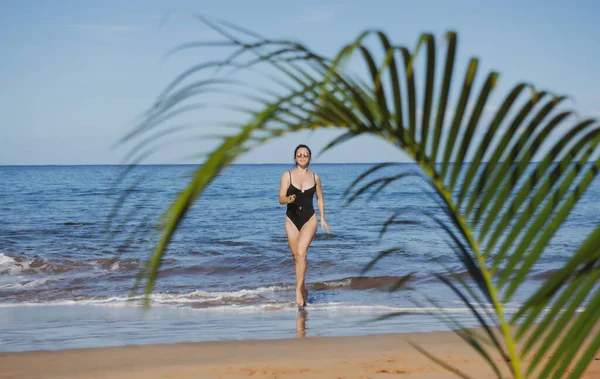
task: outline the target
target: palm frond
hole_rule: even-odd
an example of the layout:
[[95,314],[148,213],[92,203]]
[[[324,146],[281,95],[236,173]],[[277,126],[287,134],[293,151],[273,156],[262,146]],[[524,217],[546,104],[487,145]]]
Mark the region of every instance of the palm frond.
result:
[[[266,76],[276,90],[260,88],[245,97],[257,108],[239,108],[248,118],[234,135],[222,137],[222,144],[211,153],[161,219],[162,236],[146,266],[145,293],[149,295],[172,237],[184,216],[213,179],[240,155],[265,142],[294,131],[336,126],[346,131],[327,145],[323,152],[359,135],[375,135],[402,150],[417,163],[438,212],[417,212],[445,232],[451,249],[476,286],[472,290],[466,281],[457,282],[438,276],[470,309],[492,343],[487,347],[464,332],[458,333],[500,374],[490,357],[489,348],[495,349],[505,358],[515,378],[522,378],[536,371],[543,355],[554,345],[553,356],[541,369],[540,377],[562,377],[568,369],[581,374],[598,348],[598,334],[586,346],[585,342],[596,322],[594,312],[600,305],[598,290],[598,252],[590,246],[600,246],[598,227],[576,251],[572,258],[522,305],[515,316],[509,320],[503,307],[523,286],[536,263],[598,173],[600,161],[588,163],[600,144],[600,128],[596,120],[569,121],[573,112],[561,109],[565,98],[536,90],[531,84],[519,83],[505,96],[491,118],[485,115],[500,76],[495,72],[488,73],[477,91],[478,58],[470,59],[461,83],[456,87],[457,103],[448,104],[455,72],[457,33],[446,33],[447,49],[442,60],[436,54],[436,38],[428,33],[421,36],[414,52],[391,43],[385,32],[368,29],[330,59],[295,41],[269,39],[231,24],[199,18],[226,40],[219,45],[234,49],[224,60],[197,64],[177,77],[160,95],[141,123],[123,138],[123,142],[142,138],[130,156],[135,158],[146,144],[176,131],[154,132],[155,127],[198,107],[185,102],[218,91],[236,91],[242,85],[230,76],[267,66],[271,74]],[[371,177],[394,163],[376,165],[352,182],[345,193],[348,205],[367,193],[373,196],[415,173],[396,173],[386,176]],[[388,226],[425,225],[406,209],[396,210],[382,228],[382,234],[388,232]],[[487,300],[501,335],[496,337],[487,324],[491,312],[484,315],[473,306],[473,298]],[[416,57],[422,49],[426,55],[422,89],[416,85]],[[348,61],[357,57],[367,70],[366,78],[347,72]],[[229,74],[186,83],[209,69]],[[367,270],[385,257],[400,250],[394,247],[376,255]],[[174,50],[216,46],[212,43],[187,43]],[[519,328],[515,334],[511,327],[520,320],[526,329],[540,321],[530,334]],[[436,93],[436,64],[444,66],[440,87]],[[537,357],[524,369],[523,355],[534,352]],[[380,50],[374,50],[368,42],[374,37]],[[578,344],[561,340],[561,331]],[[579,352],[581,359],[570,365]]]

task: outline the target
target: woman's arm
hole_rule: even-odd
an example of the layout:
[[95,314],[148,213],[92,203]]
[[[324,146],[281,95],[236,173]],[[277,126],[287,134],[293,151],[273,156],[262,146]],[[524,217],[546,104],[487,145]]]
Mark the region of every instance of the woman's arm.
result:
[[328,224],[325,219],[325,214],[324,216],[325,209],[323,196],[322,189],[322,185],[321,181],[320,176],[316,175],[315,178],[316,183],[316,187],[317,205],[319,210],[321,223],[321,227],[329,233],[330,233],[330,229]]
[[281,179],[280,183],[279,200],[279,204],[286,204],[293,203],[295,200],[295,195],[293,195],[287,196],[287,189],[288,189],[290,185],[290,180],[288,172],[284,172]]

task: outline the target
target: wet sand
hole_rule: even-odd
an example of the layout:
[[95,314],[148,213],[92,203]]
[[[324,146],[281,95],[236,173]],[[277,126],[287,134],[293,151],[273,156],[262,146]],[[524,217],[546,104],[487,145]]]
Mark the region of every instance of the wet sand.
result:
[[[433,362],[410,345],[410,341],[459,369],[461,373],[473,378],[495,378],[495,375],[483,359],[452,332],[392,334],[354,337],[312,337],[291,339],[227,341],[168,344],[49,351],[35,351],[0,354],[0,378],[132,378],[262,378],[390,378],[394,377],[411,378],[455,378],[460,377]],[[596,356],[582,378],[600,378],[600,357]],[[510,378],[508,368],[499,356],[494,356],[494,360],[503,370],[503,374]]]

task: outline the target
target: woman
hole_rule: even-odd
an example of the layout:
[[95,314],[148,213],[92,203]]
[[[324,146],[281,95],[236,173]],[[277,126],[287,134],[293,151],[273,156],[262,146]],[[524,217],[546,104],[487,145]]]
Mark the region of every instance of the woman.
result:
[[324,217],[324,203],[320,176],[308,171],[311,155],[310,149],[305,145],[300,145],[295,149],[294,156],[296,168],[286,172],[282,175],[280,184],[279,199],[279,204],[287,204],[287,210],[285,220],[285,229],[289,245],[294,261],[296,277],[296,300],[299,310],[303,310],[308,296],[308,292],[305,287],[305,275],[307,267],[307,250],[315,235],[317,228],[317,217],[313,205],[313,195],[316,194],[321,223],[321,227],[330,234],[330,229]]

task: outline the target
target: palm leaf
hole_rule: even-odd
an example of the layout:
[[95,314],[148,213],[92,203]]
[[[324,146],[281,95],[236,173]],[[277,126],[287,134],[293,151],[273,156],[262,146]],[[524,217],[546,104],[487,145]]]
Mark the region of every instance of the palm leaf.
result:
[[[598,228],[575,252],[574,257],[521,306],[516,316],[508,320],[503,304],[520,290],[533,268],[598,172],[600,161],[586,163],[598,149],[600,129],[596,120],[568,121],[572,111],[561,111],[563,97],[537,91],[529,84],[519,83],[503,99],[495,114],[488,120],[484,113],[499,77],[495,72],[488,74],[479,91],[475,88],[479,59],[469,60],[462,83],[455,89],[458,97],[455,104],[448,104],[454,75],[457,35],[450,31],[446,36],[448,45],[444,59],[437,58],[435,37],[428,34],[421,36],[414,53],[404,47],[393,45],[383,31],[365,31],[330,60],[294,41],[268,39],[236,26],[200,18],[226,39],[221,45],[235,49],[225,60],[202,63],[184,72],[169,85],[143,120],[124,140],[143,139],[136,148],[170,133],[147,135],[156,127],[187,110],[184,103],[192,98],[207,96],[216,90],[237,91],[241,85],[228,77],[194,78],[208,69],[231,70],[229,76],[267,66],[272,74],[267,77],[276,90],[261,88],[246,98],[255,104],[254,110],[243,108],[250,119],[240,125],[237,134],[223,138],[221,145],[211,153],[162,218],[162,236],[146,266],[146,297],[152,291],[162,259],[177,228],[192,205],[217,175],[240,155],[265,142],[290,132],[336,126],[347,131],[327,145],[325,151],[357,136],[368,134],[382,138],[402,150],[418,164],[438,212],[419,212],[445,232],[452,250],[476,287],[472,290],[466,281],[453,281],[439,277],[470,309],[490,339],[491,347],[460,331],[461,337],[481,354],[500,376],[487,349],[496,349],[508,362],[515,378],[522,378],[535,372],[543,354],[554,345],[553,357],[541,370],[540,375],[562,376],[568,370],[581,374],[598,348],[598,335],[586,346],[585,341],[595,324],[593,311],[600,301],[595,282],[598,275],[598,252],[588,247],[600,245]],[[345,193],[349,204],[364,194],[378,195],[385,188],[412,174],[402,173],[376,178],[368,177],[393,164],[380,164],[356,178]],[[421,225],[415,213],[400,209],[383,225],[382,234],[391,226]],[[501,337],[496,337],[486,323],[491,318],[479,313],[471,301],[487,298]],[[424,46],[426,61],[422,90],[415,83],[415,58]],[[356,56],[366,66],[366,79],[347,71],[347,63]],[[529,326],[536,324],[545,309],[546,316],[528,338],[522,329],[514,333],[511,326],[520,321]],[[444,68],[439,93],[435,91],[435,67],[440,61]],[[571,325],[565,334],[581,345],[561,342],[560,326]],[[394,247],[378,254],[367,269],[388,255],[400,251]],[[175,50],[213,46],[213,42],[184,44]],[[526,367],[522,359],[530,351],[540,357]],[[375,51],[368,42],[373,35],[378,43]],[[578,270],[579,276],[572,278],[568,276],[573,268]],[[535,343],[547,328],[543,343]],[[532,89],[529,97],[522,98],[526,88]],[[447,122],[446,113],[451,109],[454,116]],[[417,107],[418,98],[422,99],[422,110]],[[576,310],[582,307],[586,309],[577,316]],[[570,366],[572,358],[582,357]]]
[[453,73],[457,39],[456,33],[450,32],[445,35],[448,42],[444,72],[443,82],[437,109],[436,122],[434,133],[432,148],[430,156],[430,163],[434,164],[437,158],[442,130],[444,123],[452,77]]

